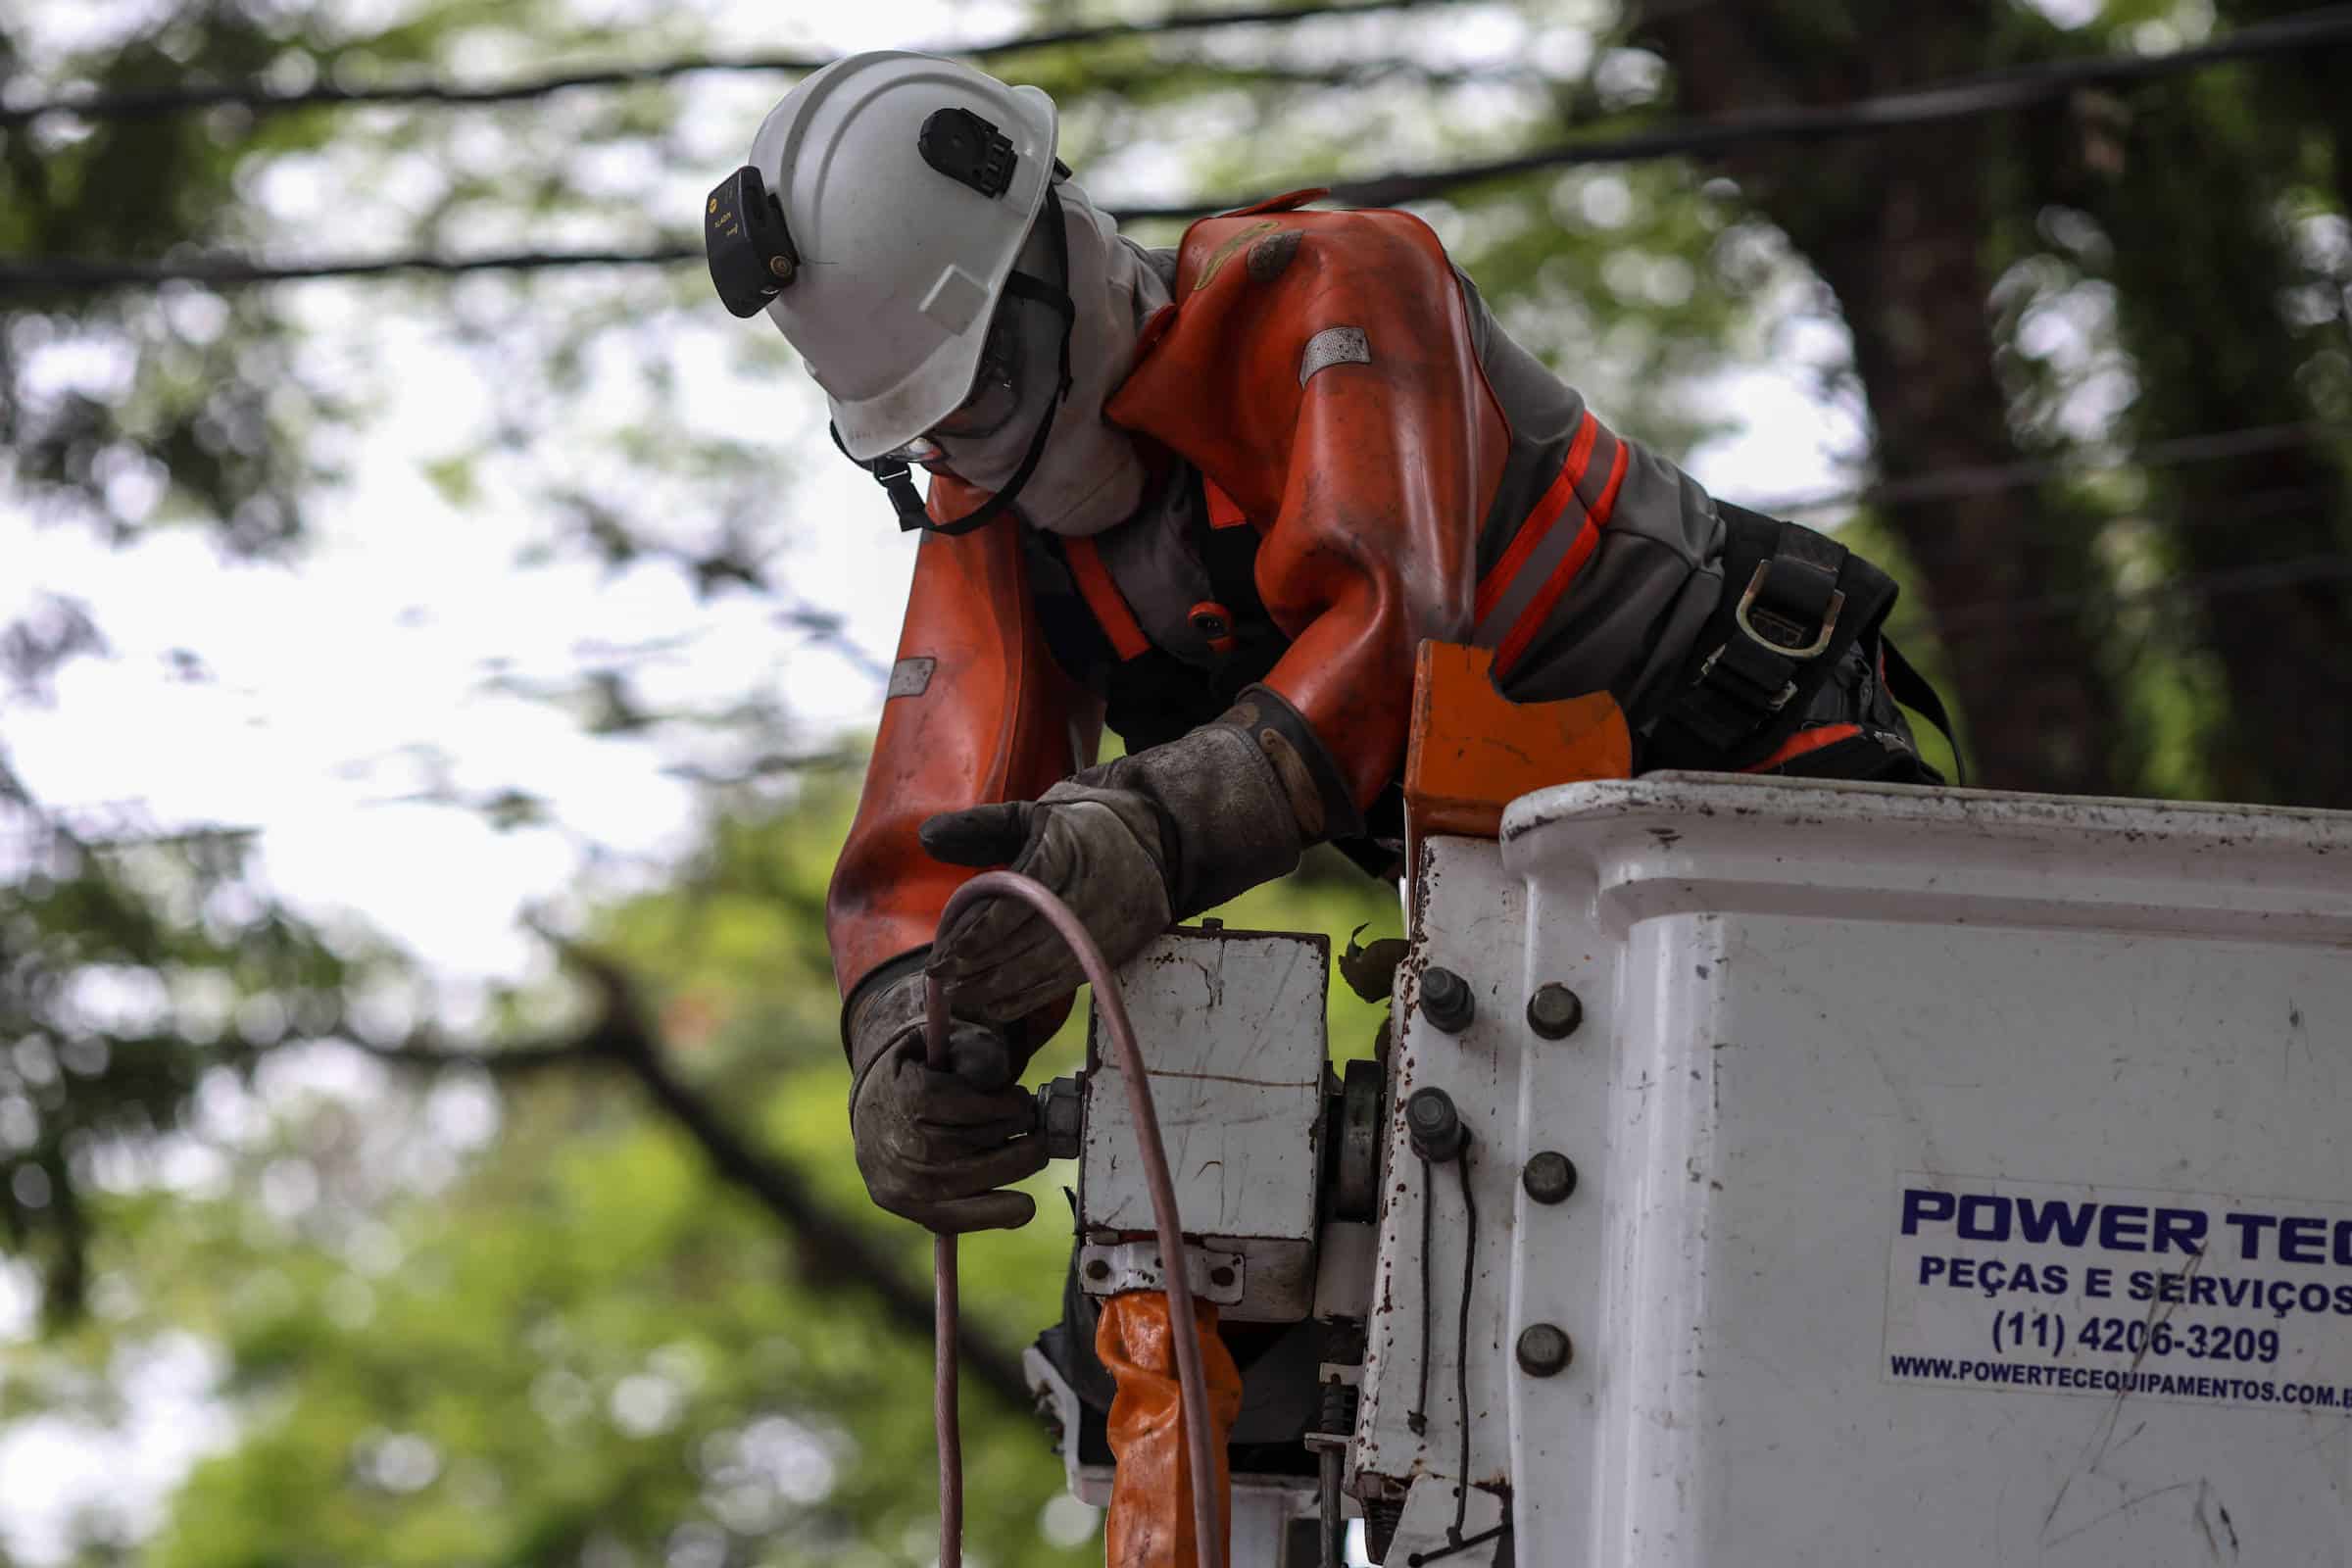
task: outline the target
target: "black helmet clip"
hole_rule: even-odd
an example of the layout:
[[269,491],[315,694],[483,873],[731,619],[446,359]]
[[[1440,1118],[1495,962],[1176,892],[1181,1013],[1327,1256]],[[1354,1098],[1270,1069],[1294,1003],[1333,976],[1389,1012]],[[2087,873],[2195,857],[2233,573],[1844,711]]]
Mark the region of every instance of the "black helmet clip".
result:
[[721,301],[736,318],[752,318],[796,277],[802,261],[789,233],[780,204],[766,189],[757,169],[747,165],[739,169],[710,194],[706,211],[705,239],[710,271]]
[[921,157],[932,169],[991,198],[1001,197],[1009,186],[1018,160],[1011,141],[1001,133],[997,125],[968,109],[954,107],[937,110],[926,119],[918,134],[917,145]]

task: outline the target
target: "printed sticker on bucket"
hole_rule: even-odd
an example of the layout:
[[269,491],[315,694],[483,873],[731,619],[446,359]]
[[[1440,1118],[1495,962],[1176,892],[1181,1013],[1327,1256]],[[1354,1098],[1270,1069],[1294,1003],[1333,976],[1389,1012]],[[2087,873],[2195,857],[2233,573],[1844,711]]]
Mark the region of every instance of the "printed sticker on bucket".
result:
[[1902,1174],[1894,1196],[1883,1367],[1888,1381],[1971,1390],[1994,1389],[2155,1397],[2320,1412],[2352,1413],[2352,1204]]

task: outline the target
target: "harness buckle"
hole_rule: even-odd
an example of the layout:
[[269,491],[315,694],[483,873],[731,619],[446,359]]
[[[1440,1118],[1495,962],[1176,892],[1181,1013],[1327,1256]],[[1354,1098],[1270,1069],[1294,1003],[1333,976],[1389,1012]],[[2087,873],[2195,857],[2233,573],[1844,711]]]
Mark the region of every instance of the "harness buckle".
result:
[[[1727,643],[1719,646],[1703,660],[1694,677],[1693,684],[1705,681],[1730,645]],[[1778,713],[1796,694],[1796,682],[1792,679],[1784,684],[1781,690],[1766,703],[1767,710]],[[1766,644],[1770,648],[1776,645]]]
[[[1845,598],[1843,591],[1833,591],[1817,633],[1810,644],[1798,647],[1776,642],[1758,632],[1750,619],[1750,611],[1768,577],[1774,560],[1770,558],[1760,562],[1737,605],[1734,618],[1740,630],[1753,641],[1777,655],[1800,661],[1807,661],[1819,657],[1830,646]],[[1787,693],[1772,706],[1777,710],[1788,699]],[[1706,667],[1711,667],[1719,649],[1716,656],[1710,656]]]

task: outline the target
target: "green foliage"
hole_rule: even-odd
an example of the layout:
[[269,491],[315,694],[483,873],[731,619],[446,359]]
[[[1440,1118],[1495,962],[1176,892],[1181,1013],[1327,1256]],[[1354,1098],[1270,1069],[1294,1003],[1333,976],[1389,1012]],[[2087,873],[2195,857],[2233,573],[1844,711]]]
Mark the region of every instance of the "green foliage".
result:
[[244,842],[235,835],[205,833],[120,845],[84,833],[39,809],[0,760],[0,830],[14,840],[20,866],[0,927],[0,1231],[20,1257],[37,1268],[48,1313],[69,1320],[83,1308],[91,1223],[84,1199],[108,1146],[158,1139],[181,1129],[197,1090],[210,1074],[247,1075],[260,1054],[297,1033],[330,1029],[361,971],[281,905],[254,899],[242,880]]
[[[185,1340],[218,1352],[230,1430],[141,1539],[127,1521],[91,1520],[84,1559],[192,1563],[904,1564],[930,1560],[929,1352],[835,1256],[741,1192],[605,1057],[580,1054],[529,1075],[385,1068],[336,1039],[375,1016],[383,1040],[467,1031],[369,938],[313,925],[256,886],[238,833],[93,829],[0,773],[0,1240],[44,1302],[38,1333],[0,1353],[0,1420],[135,1409],[143,1349]],[[2129,460],[2132,443],[2352,410],[2342,237],[2352,128],[2326,60],[2284,74],[2253,70],[1908,143],[1912,159],[1974,161],[1959,188],[1984,211],[1954,271],[1877,223],[1917,169],[1824,143],[1717,167],[1672,162],[1521,174],[1419,204],[1507,326],[1627,429],[1673,450],[1704,433],[1690,396],[1718,368],[1763,358],[1787,300],[1829,297],[1786,236],[1882,234],[1848,315],[1860,361],[1894,344],[1922,377],[1868,389],[1881,422],[1917,401],[1936,356],[1906,342],[1958,278],[1984,278],[1994,394],[1919,450]],[[16,506],[125,545],[168,523],[303,570],[318,517],[399,401],[383,323],[425,335],[475,369],[487,415],[419,465],[442,503],[507,528],[521,565],[666,566],[715,611],[744,600],[812,637],[839,636],[840,618],[799,601],[778,564],[802,518],[769,432],[695,422],[707,281],[687,269],[241,291],[194,287],[11,300],[0,323],[0,438]],[[1065,153],[1103,196],[1136,177],[1239,194],[1515,153],[1567,135],[1640,129],[1710,67],[1759,71],[1758,104],[1877,92],[1957,37],[1952,73],[2204,24],[2171,0],[2115,0],[2074,34],[2016,5],[1916,17],[1810,0],[1709,12],[1740,46],[1702,60],[1652,55],[1600,8],[1528,8],[1523,59],[1484,59],[1459,12],[1039,51],[999,65],[1062,100]],[[0,130],[0,252],[98,259],[650,243],[692,220],[654,199],[668,172],[731,163],[772,84],[698,79],[487,109],[196,113]],[[2061,562],[1954,616],[1899,545],[1936,546],[1889,505],[1844,520],[1845,537],[1907,580],[1894,631],[1932,675],[1954,677],[2026,627],[2064,623],[2121,723],[2104,774],[2165,796],[2294,789],[2299,687],[2257,657],[2273,625],[2307,637],[2302,669],[2334,668],[2341,593],[2235,602],[2204,597],[2197,576],[2346,545],[2341,442],[2267,466],[2103,467],[1988,491],[1960,518],[1981,558]],[[851,1160],[822,893],[853,799],[857,760],[794,726],[789,686],[701,711],[649,696],[625,646],[488,683],[549,700],[596,736],[690,731],[712,740],[697,849],[593,917],[589,937],[631,977],[675,1073],[906,1281],[928,1267],[925,1238],[870,1209]],[[708,43],[697,9],[445,0],[371,8],[178,0],[52,41],[49,16],[0,19],[0,88],[14,98],[212,81],[486,74],[684,54]],[[975,1556],[997,1564],[1089,1562],[1036,1424],[975,1393],[966,1402]],[[1054,1170],[1032,1226],[965,1244],[965,1307],[1004,1346],[1017,1346],[1055,1313],[1069,1236]],[[1215,913],[1230,926],[1379,939],[1400,931],[1396,899],[1327,855]],[[61,664],[109,656],[110,608],[45,595],[0,637],[7,699],[46,701]],[[519,787],[466,788],[424,748],[428,791],[520,833],[551,824],[550,803]],[[479,1008],[486,1044],[538,1035],[568,1003],[525,988]],[[1333,1054],[1368,1053],[1382,1010],[1334,981]],[[771,333],[740,332],[722,356],[777,382],[797,372]],[[1076,1068],[1084,1027],[1073,1021],[1032,1066],[1037,1078]],[[2223,0],[2225,21],[2278,14],[2286,0]]]
[[[458,1073],[427,1094],[360,1085],[287,1104],[219,1198],[102,1197],[94,1263],[107,1310],[74,1334],[12,1358],[0,1388],[20,1409],[72,1365],[177,1329],[216,1338],[226,1359],[220,1395],[238,1414],[238,1441],[194,1471],[148,1554],[155,1564],[647,1562],[707,1546],[710,1562],[915,1564],[929,1560],[929,1348],[862,1310],[805,1241],[716,1182],[698,1151],[613,1079],[562,1075],[493,1096],[478,1074]],[[677,889],[627,901],[598,922],[606,948],[646,977],[678,1066],[710,1089],[913,1279],[929,1257],[922,1234],[868,1208],[847,1148],[846,1095],[816,907],[846,817],[847,790],[820,784],[790,808],[716,822],[703,858]],[[1097,1548],[1039,1534],[1061,1474],[1035,1421],[973,1394],[964,1401],[971,1541],[978,1561],[1078,1564]],[[970,1237],[963,1248],[964,1306],[1006,1344],[1018,1344],[1056,1317],[1069,1239],[1054,1169],[1035,1179],[1042,1218],[1024,1231]],[[1218,912],[1237,928],[1396,931],[1396,901],[1348,867],[1258,889]],[[386,1177],[448,1142],[451,1107],[497,1110],[496,1136],[423,1162],[422,1182]],[[1334,1039],[1348,1054],[1368,1047],[1376,1011],[1335,987]],[[1075,1024],[1035,1064],[1038,1077],[1076,1069],[1083,1039]]]

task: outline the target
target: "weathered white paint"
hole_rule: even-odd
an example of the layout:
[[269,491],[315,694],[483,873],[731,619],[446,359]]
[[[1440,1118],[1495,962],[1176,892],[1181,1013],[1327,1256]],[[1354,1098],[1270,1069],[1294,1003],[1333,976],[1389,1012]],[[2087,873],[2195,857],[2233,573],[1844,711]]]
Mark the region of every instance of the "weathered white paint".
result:
[[[1120,972],[1120,985],[1150,1071],[1153,1102],[1173,1177],[1184,1232],[1207,1251],[1240,1254],[1245,1261],[1240,1297],[1223,1310],[1234,1320],[1295,1321],[1310,1311],[1314,1295],[1319,1134],[1326,1054],[1324,999],[1329,969],[1329,941],[1319,936],[1183,929],[1165,935]],[[1079,1195],[1082,1231],[1148,1235],[1154,1225],[1123,1074],[1097,1021],[1090,1051]]]
[[[1481,1222],[1471,1306],[1471,1479],[1511,1489],[1517,1563],[1623,1568],[1865,1563],[2137,1568],[2154,1562],[2337,1563],[2352,1560],[2352,1418],[2342,1409],[1896,1379],[1886,1355],[1890,1275],[1905,1185],[2145,1200],[2152,1192],[2255,1212],[2332,1214],[2352,1198],[2352,815],[1690,777],[1561,787],[1515,803],[1497,844],[1435,838],[1422,845],[1412,954],[1400,978],[1396,1100],[1428,1084],[1450,1093],[1476,1135],[1471,1170]],[[1390,1141],[1366,1401],[1350,1474],[1412,1489],[1390,1563],[1444,1546],[1459,1466],[1452,1348],[1464,1261],[1460,1197],[1449,1171],[1438,1173],[1432,1343],[1421,1345],[1421,1173],[1397,1123]],[[1458,1038],[1432,1030],[1414,1005],[1419,973],[1435,961],[1471,980],[1479,1016]],[[1525,997],[1545,980],[1576,989],[1586,1019],[1568,1040],[1541,1041],[1524,1024]],[[1537,1205],[1517,1186],[1521,1162],[1545,1148],[1573,1158],[1581,1181],[1565,1204]],[[1510,1348],[1537,1321],[1567,1331],[1575,1359],[1551,1379],[1518,1371]],[[2317,1338],[2292,1375],[2352,1393],[2352,1364]],[[2138,1368],[2260,1379],[2267,1371],[2150,1356]],[[2172,1321],[2254,1322],[2244,1314],[2181,1305]],[[1408,1430],[1427,1356],[1427,1436]],[[2352,1284],[2352,1268],[2305,1262],[2312,1279]],[[2199,1269],[2254,1266],[2215,1248]]]

